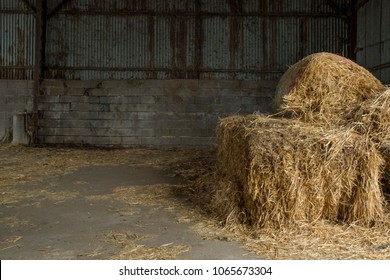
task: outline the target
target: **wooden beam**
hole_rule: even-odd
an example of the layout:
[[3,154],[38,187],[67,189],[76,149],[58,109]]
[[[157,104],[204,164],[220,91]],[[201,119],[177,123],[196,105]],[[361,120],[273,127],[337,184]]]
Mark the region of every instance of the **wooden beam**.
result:
[[202,23],[202,19],[200,15],[201,9],[201,0],[195,0],[195,48],[194,63],[195,69],[194,68],[195,76],[198,80],[200,77],[200,70],[202,66],[202,46],[203,38]]
[[53,16],[66,4],[72,0],[64,0],[58,4],[47,16],[47,19],[49,19]]
[[36,8],[27,0],[21,0],[26,6],[34,12],[35,15],[36,13]]
[[380,69],[390,68],[390,62],[386,63],[384,63],[370,68],[367,70],[373,71],[382,70]]
[[357,11],[356,6],[357,0],[350,0],[348,10],[348,26],[349,46],[349,58],[354,61],[356,60],[356,52],[355,50],[357,46]]
[[355,9],[358,10],[361,8],[370,1],[372,0],[361,0],[357,1],[357,2],[355,6]]
[[37,142],[38,120],[38,98],[41,93],[41,87],[44,76],[45,47],[46,41],[46,22],[47,4],[47,0],[36,0],[36,12],[35,17],[36,21],[35,42],[35,62],[33,75],[34,81],[34,88],[32,100],[32,111],[27,113],[26,124],[27,132],[29,136],[29,144],[33,144]]
[[41,88],[41,84],[44,78],[44,67],[45,55],[46,33],[46,18],[47,4],[47,0],[36,0],[36,20],[35,43],[35,56],[34,75],[33,73],[34,81],[34,88],[32,109],[33,113],[36,113],[38,109],[38,97],[40,94]]

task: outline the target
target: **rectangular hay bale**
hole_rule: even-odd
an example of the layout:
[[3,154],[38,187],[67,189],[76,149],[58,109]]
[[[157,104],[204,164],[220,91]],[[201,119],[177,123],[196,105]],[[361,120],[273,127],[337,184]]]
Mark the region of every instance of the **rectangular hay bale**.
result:
[[[252,116],[233,116],[220,120],[217,131],[217,169],[221,177],[235,183],[234,195],[241,195],[244,205],[242,211],[246,213],[248,222],[255,227],[281,227],[303,222],[312,222],[323,219],[335,222],[355,223],[368,226],[383,215],[383,197],[380,186],[380,181],[383,159],[373,144],[351,130],[339,129],[326,129],[298,121],[250,115]],[[217,184],[217,188],[223,188],[222,184]],[[218,195],[214,198],[218,205]],[[222,192],[218,189],[216,195]]]

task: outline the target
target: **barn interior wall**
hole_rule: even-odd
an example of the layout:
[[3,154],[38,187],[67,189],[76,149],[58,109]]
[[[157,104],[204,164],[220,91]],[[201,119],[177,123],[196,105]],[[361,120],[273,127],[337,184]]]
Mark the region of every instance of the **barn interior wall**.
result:
[[[253,0],[238,1],[230,0],[155,0],[151,1],[137,0],[128,1],[124,0],[52,0],[47,2],[46,34],[44,67],[46,79],[88,80],[97,79],[202,79],[272,80],[278,79],[288,67],[303,57],[314,52],[326,51],[349,56],[348,20],[346,14],[346,0],[325,1]],[[0,79],[32,79],[36,53],[35,47],[36,17],[34,10],[25,3],[36,6],[39,1],[3,0],[0,4],[0,32],[1,36],[0,61]]]
[[[39,98],[39,107],[40,117],[38,134],[39,142],[49,144],[70,144],[108,146],[196,146],[211,147],[215,140],[215,128],[219,118],[234,114],[251,114],[255,112],[270,112],[272,100],[277,81],[266,81],[188,80],[71,80],[52,79],[43,81],[42,94]],[[32,101],[34,81],[22,80],[0,80],[0,140],[11,131],[13,114],[28,111]]]
[[215,137],[215,128],[219,118],[233,114],[250,114],[256,111],[266,112],[271,110],[271,102],[277,81],[261,81],[191,80],[146,80],[142,81],[118,80],[90,80],[86,81],[74,80],[45,80],[43,87],[44,93],[40,98],[39,109],[42,114],[38,136],[43,143],[68,144],[83,144],[105,146],[205,146],[211,147],[214,143]]
[[[347,0],[322,1],[256,0],[237,1],[231,0],[146,0],[115,0],[74,0],[70,1],[54,0],[47,2],[48,8],[44,68],[45,81],[42,85],[38,102],[40,117],[39,140],[44,143],[61,143],[115,145],[188,145],[209,144],[213,142],[214,131],[218,118],[227,115],[269,111],[276,82],[287,68],[301,58],[313,52],[326,51],[350,56],[346,9]],[[0,138],[10,127],[13,113],[29,109],[29,105],[21,101],[31,101],[33,91],[32,84],[36,51],[34,42],[36,29],[34,9],[26,5],[27,1],[0,0],[0,32],[7,35],[1,37],[0,62],[0,95],[6,102],[0,114]],[[14,84],[25,83],[25,89],[13,89]],[[30,0],[32,7],[39,1]]]
[[25,80],[0,80],[0,140],[4,137],[11,133],[13,115],[17,113],[22,113],[31,108],[32,101],[33,87],[33,81]]
[[379,79],[384,83],[390,84],[390,1],[384,0],[370,0],[358,10],[357,35],[357,46],[356,50],[357,54],[357,62],[368,69]]

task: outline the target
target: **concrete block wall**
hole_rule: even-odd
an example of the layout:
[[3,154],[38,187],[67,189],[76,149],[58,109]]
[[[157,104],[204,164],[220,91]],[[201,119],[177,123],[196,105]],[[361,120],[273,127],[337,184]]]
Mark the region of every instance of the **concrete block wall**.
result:
[[276,85],[276,81],[238,81],[213,80],[106,80],[102,81],[58,80],[45,80],[43,86],[43,94],[39,99],[39,109],[41,113],[40,126],[38,135],[41,142],[51,144],[81,144],[105,146],[212,146],[215,141],[215,129],[219,118],[234,114],[249,114],[255,111],[266,112],[271,110],[271,102]]
[[23,112],[26,110],[31,110],[33,89],[33,81],[23,80],[0,80],[0,139],[2,139],[10,128],[12,128],[12,122],[14,113]]

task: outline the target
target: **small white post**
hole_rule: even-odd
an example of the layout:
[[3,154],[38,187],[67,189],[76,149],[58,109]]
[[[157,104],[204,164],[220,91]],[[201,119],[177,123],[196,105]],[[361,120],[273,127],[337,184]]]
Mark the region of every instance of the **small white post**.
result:
[[26,132],[25,127],[25,113],[17,113],[13,115],[13,137],[12,144],[19,144],[28,145],[29,143],[29,139]]

